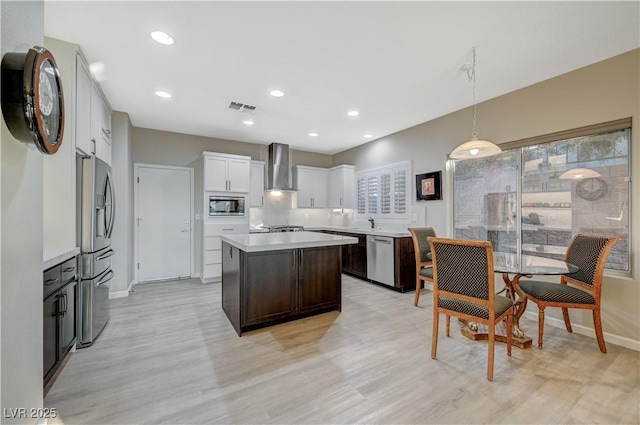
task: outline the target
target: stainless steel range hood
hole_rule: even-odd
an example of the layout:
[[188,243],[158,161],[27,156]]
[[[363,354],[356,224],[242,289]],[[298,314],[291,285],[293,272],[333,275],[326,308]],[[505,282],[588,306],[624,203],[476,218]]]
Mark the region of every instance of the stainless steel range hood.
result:
[[292,187],[290,174],[291,174],[289,146],[285,144],[273,143],[268,146],[267,181],[266,190],[292,191],[296,191],[298,190]]

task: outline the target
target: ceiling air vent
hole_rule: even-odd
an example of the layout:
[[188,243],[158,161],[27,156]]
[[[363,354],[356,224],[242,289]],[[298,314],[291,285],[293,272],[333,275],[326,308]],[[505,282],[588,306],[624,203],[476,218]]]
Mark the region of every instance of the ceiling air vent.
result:
[[231,101],[227,107],[228,110],[239,112],[249,113],[253,113],[257,109],[256,106],[245,104],[238,102]]

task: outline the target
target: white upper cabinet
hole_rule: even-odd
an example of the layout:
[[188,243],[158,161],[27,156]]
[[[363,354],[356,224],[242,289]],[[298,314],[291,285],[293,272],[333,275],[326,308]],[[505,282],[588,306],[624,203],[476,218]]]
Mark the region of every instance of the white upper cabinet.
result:
[[204,191],[227,192],[234,192],[249,193],[250,189],[250,157],[244,156],[204,152]]
[[111,163],[111,131],[110,126],[111,120],[110,116],[111,112],[109,108],[104,101],[102,96],[98,88],[95,84],[92,84],[91,97],[91,140],[95,145],[95,155],[110,165]]
[[329,169],[328,202],[328,208],[344,208],[351,209],[355,208],[355,167],[350,165],[341,165]]
[[264,204],[264,169],[265,163],[262,161],[251,161],[250,166],[250,186],[249,207],[262,207]]
[[85,155],[95,155],[95,145],[91,140],[91,96],[92,84],[91,79],[80,58],[77,58],[76,65],[76,138],[76,149]]
[[301,208],[323,208],[327,207],[328,185],[328,170],[323,168],[300,166],[296,166],[296,188],[298,189],[297,196],[297,206]]
[[78,55],[76,61],[76,149],[84,155],[95,155],[111,165],[111,110],[95,82],[91,78],[81,57]]

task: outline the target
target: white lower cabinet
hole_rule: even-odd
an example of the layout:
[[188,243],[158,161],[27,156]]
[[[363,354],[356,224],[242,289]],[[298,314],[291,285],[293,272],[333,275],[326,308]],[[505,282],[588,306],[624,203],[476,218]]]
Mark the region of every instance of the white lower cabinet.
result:
[[222,243],[221,236],[232,234],[245,234],[249,233],[249,226],[247,220],[238,222],[229,222],[225,221],[217,222],[209,222],[204,224],[203,253],[203,260],[201,282],[211,282],[220,281],[222,276]]

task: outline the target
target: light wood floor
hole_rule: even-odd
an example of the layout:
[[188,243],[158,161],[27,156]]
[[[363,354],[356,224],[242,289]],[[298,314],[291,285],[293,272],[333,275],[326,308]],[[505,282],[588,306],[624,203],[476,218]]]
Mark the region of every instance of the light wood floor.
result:
[[[446,338],[442,319],[437,360],[430,359],[432,297],[424,291],[419,309],[413,306],[414,293],[401,294],[344,275],[343,282],[343,312],[334,312],[237,336],[222,311],[220,284],[203,285],[195,280],[137,285],[130,297],[112,300],[112,317],[105,330],[92,347],[75,352],[45,398],[45,407],[56,407],[65,424],[221,424],[414,423],[502,423],[506,424],[553,423],[640,423],[640,353],[608,343],[608,354],[601,354],[594,339],[550,327],[545,330],[545,349],[513,349],[513,357],[507,358],[505,345],[497,343],[494,382],[486,381],[486,342],[473,342],[460,335],[458,323],[452,320],[452,338]],[[535,335],[537,323],[523,318],[523,329]]]

